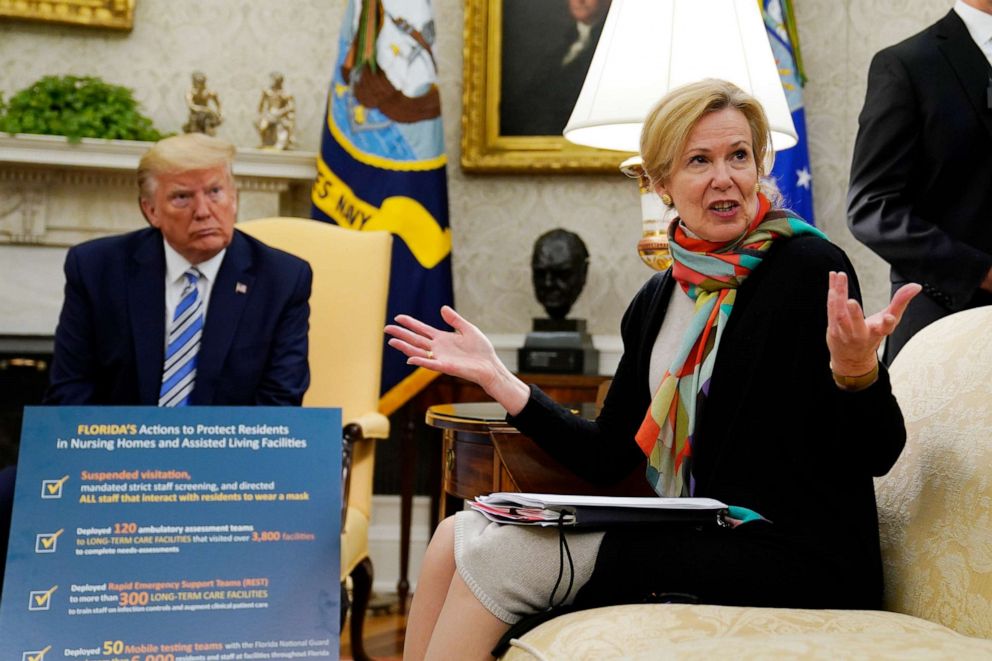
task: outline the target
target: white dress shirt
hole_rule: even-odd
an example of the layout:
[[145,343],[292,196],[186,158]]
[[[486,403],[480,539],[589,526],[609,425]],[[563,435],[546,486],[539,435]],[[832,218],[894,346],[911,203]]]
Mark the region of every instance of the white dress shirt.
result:
[[982,51],[992,67],[992,14],[977,9],[965,3],[961,0],[957,0],[953,9],[963,21],[971,37]]

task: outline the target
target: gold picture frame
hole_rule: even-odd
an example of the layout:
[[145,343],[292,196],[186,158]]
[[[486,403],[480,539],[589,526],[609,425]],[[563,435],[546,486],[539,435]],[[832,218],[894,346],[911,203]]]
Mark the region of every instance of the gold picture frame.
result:
[[130,31],[133,27],[134,9],[136,0],[0,0],[0,18],[7,18],[74,25]]
[[[595,173],[616,172],[620,163],[631,154],[621,152],[581,147],[555,135],[501,135],[500,130],[500,101],[502,76],[503,42],[504,0],[465,0],[462,131],[461,146],[461,166],[466,172],[485,173],[511,173],[532,172],[555,173]],[[543,29],[538,23],[534,29]]]

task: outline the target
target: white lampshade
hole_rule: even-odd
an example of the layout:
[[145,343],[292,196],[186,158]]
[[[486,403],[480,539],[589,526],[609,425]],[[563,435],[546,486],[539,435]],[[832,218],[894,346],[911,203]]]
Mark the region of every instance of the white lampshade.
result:
[[613,0],[596,50],[573,112],[563,132],[566,139],[579,145],[632,152],[639,152],[639,137],[643,121],[652,106],[670,89],[706,78],[719,78],[732,82],[757,98],[762,104],[770,122],[773,149],[782,150],[796,145],[797,136],[757,0]]

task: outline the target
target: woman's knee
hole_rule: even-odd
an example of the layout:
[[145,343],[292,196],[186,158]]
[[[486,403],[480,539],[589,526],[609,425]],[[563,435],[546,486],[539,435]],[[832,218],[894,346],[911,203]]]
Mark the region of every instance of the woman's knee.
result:
[[431,544],[445,547],[449,547],[453,549],[454,545],[455,521],[455,517],[452,515],[442,520],[436,528],[431,540]]
[[427,549],[424,559],[425,565],[449,565],[453,571],[454,565],[454,517],[452,516],[441,521],[435,530]]

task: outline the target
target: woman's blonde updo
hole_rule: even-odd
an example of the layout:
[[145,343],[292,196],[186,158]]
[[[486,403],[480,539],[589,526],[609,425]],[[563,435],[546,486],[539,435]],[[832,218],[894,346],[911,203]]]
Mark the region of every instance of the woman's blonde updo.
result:
[[640,150],[644,168],[654,186],[667,181],[671,175],[694,126],[705,114],[733,107],[744,115],[751,129],[753,155],[758,168],[759,177],[764,175],[766,166],[770,169],[771,163],[764,160],[770,156],[770,134],[768,120],[762,107],[756,99],[732,83],[717,79],[706,79],[673,89],[655,105],[649,113],[644,123],[640,140]]

